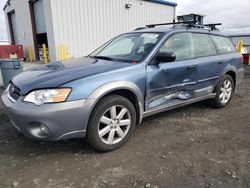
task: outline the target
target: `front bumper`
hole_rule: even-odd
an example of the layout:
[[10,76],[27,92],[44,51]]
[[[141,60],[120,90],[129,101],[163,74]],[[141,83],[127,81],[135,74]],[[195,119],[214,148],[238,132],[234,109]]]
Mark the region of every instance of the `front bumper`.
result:
[[[39,106],[31,103],[23,102],[23,97],[19,97],[19,99],[15,101],[9,99],[7,90],[5,90],[1,97],[3,105],[4,110],[15,127],[26,136],[34,139],[43,140],[60,140],[64,139],[85,137],[88,118],[86,108],[84,108],[85,100],[80,100],[61,103],[51,104],[46,104]],[[46,126],[48,134],[45,135],[38,131],[41,131],[40,127],[41,125]]]

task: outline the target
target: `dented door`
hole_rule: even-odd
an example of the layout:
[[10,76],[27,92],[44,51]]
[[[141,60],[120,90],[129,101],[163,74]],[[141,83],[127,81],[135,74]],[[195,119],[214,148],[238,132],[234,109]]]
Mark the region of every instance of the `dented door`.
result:
[[193,98],[193,94],[196,86],[197,74],[197,65],[191,60],[184,61],[174,62],[168,63],[164,63],[156,65],[151,65],[147,66],[147,78],[146,105],[146,109],[150,109],[169,104],[169,105],[173,104]]
[[193,98],[196,85],[197,75],[197,65],[194,59],[194,52],[193,47],[192,36],[190,32],[182,32],[173,35],[167,40],[159,50],[159,52],[173,52],[176,56],[176,61],[172,62],[165,63],[161,62],[154,63],[147,66],[147,77],[146,100],[146,110],[159,107],[165,105],[170,105],[182,102]]

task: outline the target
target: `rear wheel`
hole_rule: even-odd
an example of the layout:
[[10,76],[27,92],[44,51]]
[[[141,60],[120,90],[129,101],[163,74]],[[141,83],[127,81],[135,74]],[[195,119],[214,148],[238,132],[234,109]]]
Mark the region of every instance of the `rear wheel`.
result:
[[110,151],[118,148],[124,144],[128,139],[133,131],[135,127],[136,121],[136,114],[135,109],[132,103],[127,99],[123,97],[115,95],[111,95],[102,99],[96,106],[92,113],[88,127],[87,134],[87,138],[90,145],[99,151]]
[[224,75],[220,80],[215,89],[216,96],[215,98],[211,100],[211,104],[215,107],[220,108],[224,107],[229,103],[233,96],[234,90],[234,82],[231,76],[229,75]]

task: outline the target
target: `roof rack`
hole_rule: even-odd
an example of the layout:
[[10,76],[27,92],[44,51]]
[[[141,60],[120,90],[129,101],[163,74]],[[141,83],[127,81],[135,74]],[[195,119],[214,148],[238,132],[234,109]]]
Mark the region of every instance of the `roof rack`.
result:
[[221,23],[215,23],[211,24],[204,24],[205,27],[210,27],[212,31],[213,30],[218,30],[216,27],[216,26],[221,25],[223,24]]
[[[199,28],[208,29],[212,31],[213,30],[217,30],[219,29],[215,27],[223,24],[219,23],[209,24],[200,25],[196,24],[196,21],[191,21],[179,22],[175,22],[175,20],[171,23],[166,23],[154,24],[146,25],[146,28],[153,28],[157,26],[170,25],[175,25],[172,27],[183,26],[187,28]],[[141,28],[137,28],[138,31]]]
[[175,22],[175,19],[173,22],[169,23],[165,23],[155,24],[150,24],[145,26],[148,28],[153,28],[157,26],[169,25],[184,24],[189,24],[187,25],[192,24],[192,25],[195,24],[194,21],[190,21],[180,22]]

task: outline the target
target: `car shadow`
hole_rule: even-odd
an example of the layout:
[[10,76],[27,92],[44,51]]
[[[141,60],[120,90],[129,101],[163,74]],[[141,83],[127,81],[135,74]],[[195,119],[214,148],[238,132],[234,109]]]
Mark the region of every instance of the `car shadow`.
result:
[[[92,154],[99,154],[101,153],[96,151],[87,143],[86,139],[74,139],[58,141],[39,141],[27,138],[24,136],[13,127],[7,117],[3,114],[5,121],[4,127],[5,125],[5,130],[1,131],[3,125],[0,123],[0,155],[4,154],[10,157],[11,156],[22,157],[33,156],[48,155],[62,153],[70,153],[79,155]],[[153,115],[145,118],[142,123],[142,127],[147,125],[150,121],[160,119],[158,118],[167,117],[172,115],[176,115],[179,113],[188,113],[191,107],[192,111],[199,110],[204,110],[210,107],[204,102],[200,102],[198,103],[182,107],[172,110]],[[140,134],[138,131],[136,134]]]
[[97,153],[95,150],[90,147],[84,138],[82,139],[74,139],[58,141],[40,141],[27,138],[23,135],[20,133],[15,134],[17,135],[13,135],[13,139],[11,139],[6,142],[4,142],[0,143],[1,150],[0,155],[3,153],[5,155],[22,157],[29,156],[34,156],[52,154],[64,153],[81,154],[92,154]]
[[37,156],[35,155],[49,154],[62,153],[64,152],[78,154],[89,154],[96,153],[96,151],[90,147],[84,138],[80,139],[74,139],[58,141],[42,141],[31,139],[26,137],[21,133],[15,129],[5,114],[1,114],[0,119],[1,117],[0,128],[0,156],[2,155],[24,157],[32,155]]

